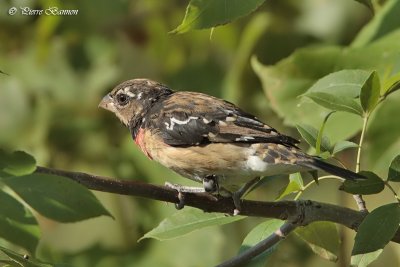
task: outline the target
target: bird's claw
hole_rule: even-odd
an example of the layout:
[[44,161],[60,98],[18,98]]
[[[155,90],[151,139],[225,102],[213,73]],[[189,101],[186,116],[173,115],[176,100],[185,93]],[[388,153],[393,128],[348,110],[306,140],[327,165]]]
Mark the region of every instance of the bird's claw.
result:
[[175,208],[178,210],[180,210],[184,208],[185,204],[185,194],[180,191],[178,191],[178,195],[179,203],[175,203]]
[[179,210],[184,208],[185,204],[185,193],[203,193],[205,192],[204,188],[196,187],[185,186],[178,184],[174,184],[167,182],[166,181],[165,186],[169,188],[174,189],[178,192],[178,198],[179,202],[175,204],[176,209],[178,209]]

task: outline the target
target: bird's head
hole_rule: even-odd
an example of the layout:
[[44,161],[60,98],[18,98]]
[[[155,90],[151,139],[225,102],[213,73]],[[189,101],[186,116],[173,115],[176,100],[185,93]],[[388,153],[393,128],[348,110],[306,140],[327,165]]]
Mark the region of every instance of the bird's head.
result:
[[125,125],[129,127],[136,124],[141,121],[154,104],[162,98],[173,93],[173,91],[164,85],[147,79],[133,79],[124,82],[118,85],[108,94],[103,98],[99,105],[99,107],[106,109],[114,113],[121,121]]

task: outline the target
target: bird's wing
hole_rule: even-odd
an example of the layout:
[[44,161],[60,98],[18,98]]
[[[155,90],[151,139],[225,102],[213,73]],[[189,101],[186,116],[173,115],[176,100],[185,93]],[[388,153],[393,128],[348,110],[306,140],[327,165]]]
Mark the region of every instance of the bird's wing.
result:
[[201,145],[211,143],[276,143],[295,147],[298,141],[290,137],[281,134],[271,127],[262,122],[252,115],[245,112],[240,109],[233,104],[217,98],[203,94],[191,92],[178,92],[173,94],[167,99],[162,102],[159,107],[154,109],[152,113],[149,117],[148,124],[151,128],[156,129],[162,137],[165,143],[172,146],[184,146]]

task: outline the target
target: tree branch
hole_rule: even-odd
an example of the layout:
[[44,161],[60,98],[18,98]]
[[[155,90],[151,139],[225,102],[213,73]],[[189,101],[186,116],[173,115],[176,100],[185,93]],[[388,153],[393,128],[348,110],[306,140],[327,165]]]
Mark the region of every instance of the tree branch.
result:
[[[259,217],[274,218],[293,222],[297,225],[306,225],[315,221],[329,221],[343,225],[356,231],[366,214],[362,212],[339,206],[310,200],[292,201],[263,202],[258,201],[242,200],[241,207],[241,215]],[[141,197],[174,203],[179,203],[177,191],[168,187],[136,181],[117,180],[109,177],[100,176],[79,172],[75,172],[42,167],[38,166],[35,172],[57,175],[65,177],[75,181],[92,190]],[[206,212],[216,212],[232,214],[235,208],[232,198],[215,197],[207,193],[185,193],[185,204],[202,210]],[[400,243],[400,231],[398,231],[391,241]]]
[[281,240],[285,238],[291,232],[296,229],[297,225],[289,222],[287,222],[284,224],[267,238],[263,240],[254,246],[242,253],[216,266],[219,267],[229,267],[242,266],[249,261],[262,253],[268,249],[272,248],[276,244]]

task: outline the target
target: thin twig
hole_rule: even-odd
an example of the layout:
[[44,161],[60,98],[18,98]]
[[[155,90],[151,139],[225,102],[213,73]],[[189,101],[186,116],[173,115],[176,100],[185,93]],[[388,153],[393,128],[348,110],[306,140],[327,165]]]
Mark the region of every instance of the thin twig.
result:
[[267,250],[271,248],[284,238],[297,227],[297,225],[289,222],[285,222],[280,228],[265,239],[260,242],[254,246],[240,254],[216,266],[219,267],[231,267],[242,266],[249,261],[262,253]]

